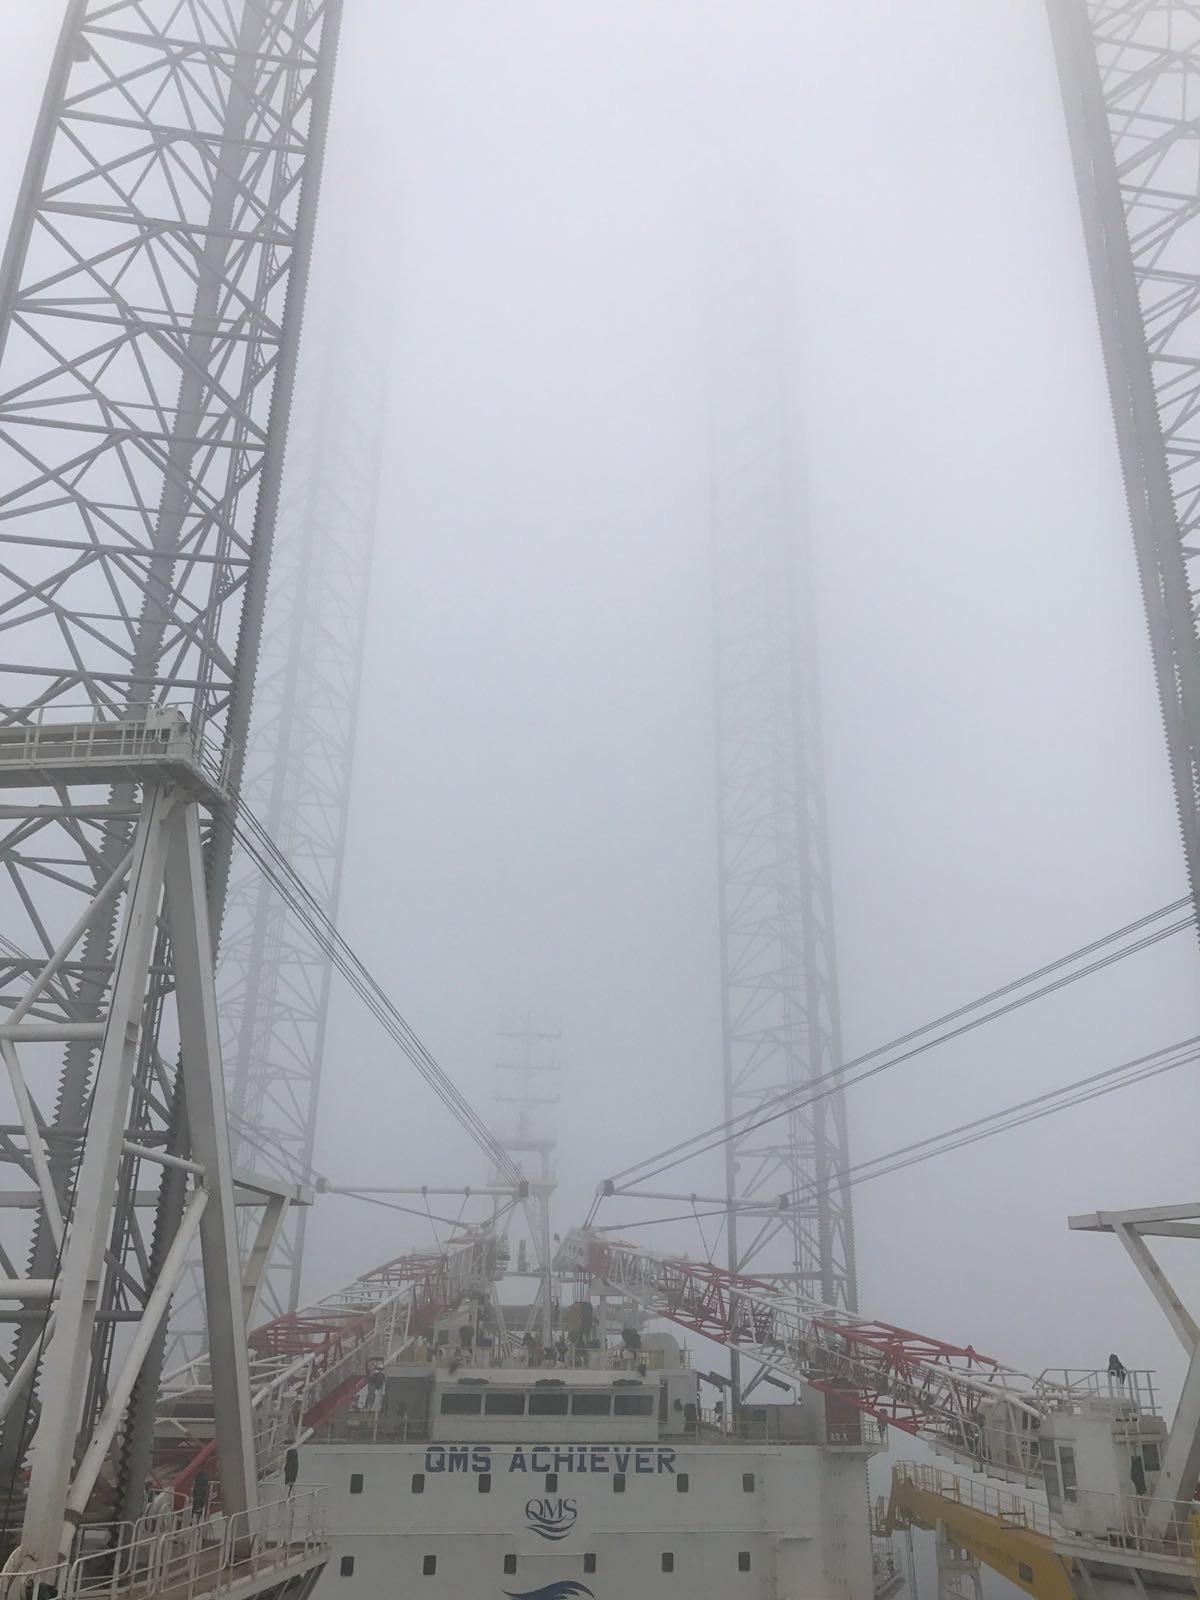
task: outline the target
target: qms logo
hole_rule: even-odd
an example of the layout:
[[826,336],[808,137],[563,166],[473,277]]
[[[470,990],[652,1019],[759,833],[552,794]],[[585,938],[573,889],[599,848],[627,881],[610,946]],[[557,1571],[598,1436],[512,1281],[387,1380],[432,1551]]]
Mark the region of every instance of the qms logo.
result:
[[[545,1499],[532,1498],[525,1504],[525,1514],[533,1531],[545,1540],[556,1541],[566,1537],[570,1533],[578,1515],[577,1501],[573,1498]],[[536,1600],[543,1600],[542,1591],[538,1591]],[[529,1600],[528,1596],[521,1600]]]
[[583,1596],[590,1600],[594,1600],[593,1592],[579,1582],[572,1580],[561,1580],[533,1591],[521,1592],[505,1591],[509,1600],[572,1600],[572,1597]]

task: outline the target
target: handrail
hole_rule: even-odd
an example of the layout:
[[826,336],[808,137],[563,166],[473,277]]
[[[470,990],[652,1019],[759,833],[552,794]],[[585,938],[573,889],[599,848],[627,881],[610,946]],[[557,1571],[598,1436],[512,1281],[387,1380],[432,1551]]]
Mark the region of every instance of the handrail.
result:
[[97,717],[95,707],[82,708],[79,718],[47,721],[38,716],[32,722],[0,722],[0,770],[44,766],[62,767],[72,763],[112,763],[133,764],[150,760],[184,761],[219,791],[225,789],[229,766],[229,751],[224,752],[177,706],[146,707],[143,716]]
[[49,1590],[61,1600],[114,1600],[135,1586],[140,1600],[171,1592],[172,1600],[217,1600],[245,1579],[292,1566],[326,1547],[324,1491],[312,1488],[243,1512],[191,1521],[186,1513],[172,1515],[168,1528],[75,1557],[57,1566],[7,1573],[0,1577],[0,1594],[7,1600],[43,1600]]
[[1069,1528],[1040,1501],[977,1478],[968,1478],[924,1464],[901,1461],[893,1465],[893,1485],[909,1484],[919,1492],[968,1507],[1009,1527],[1016,1526],[1052,1539],[1057,1549],[1119,1549],[1192,1562],[1197,1559],[1192,1533],[1198,1507],[1192,1502],[1179,1502],[1165,1532],[1152,1532],[1146,1522],[1147,1497],[1078,1489],[1072,1504],[1080,1508],[1094,1532],[1078,1532]]

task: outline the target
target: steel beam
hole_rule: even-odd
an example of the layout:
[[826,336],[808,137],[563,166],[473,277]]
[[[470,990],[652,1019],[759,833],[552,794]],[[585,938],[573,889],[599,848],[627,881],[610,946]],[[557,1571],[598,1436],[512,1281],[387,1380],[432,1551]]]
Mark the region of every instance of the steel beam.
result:
[[176,965],[181,1067],[193,1151],[203,1168],[209,1203],[200,1221],[205,1303],[212,1361],[215,1433],[220,1463],[222,1506],[231,1514],[252,1508],[256,1502],[256,1471],[251,1427],[249,1373],[234,1199],[233,1163],[226,1116],[211,939],[204,893],[204,869],[196,810],[189,807],[172,820],[172,848],[166,865],[166,907]]
[[112,992],[88,1116],[88,1127],[71,1204],[71,1226],[61,1264],[58,1320],[71,1334],[57,1337],[44,1361],[44,1398],[37,1430],[22,1540],[22,1563],[32,1569],[51,1566],[66,1556],[71,1529],[64,1529],[64,1509],[89,1376],[92,1334],[101,1291],[103,1258],[121,1155],[121,1145],[137,1058],[150,957],[161,899],[174,797],[162,788],[148,794],[134,846],[130,885],[115,962]]

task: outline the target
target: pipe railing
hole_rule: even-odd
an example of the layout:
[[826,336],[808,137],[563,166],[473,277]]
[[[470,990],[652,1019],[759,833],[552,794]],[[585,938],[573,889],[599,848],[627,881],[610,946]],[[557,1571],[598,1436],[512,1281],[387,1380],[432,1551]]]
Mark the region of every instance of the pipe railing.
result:
[[131,1539],[83,1554],[56,1566],[0,1575],[0,1597],[9,1600],[114,1600],[136,1589],[139,1600],[170,1594],[171,1600],[215,1600],[246,1581],[302,1563],[326,1547],[324,1498],[322,1490],[305,1490],[248,1511],[191,1522],[186,1513],[171,1515],[166,1531],[144,1531],[148,1518],[131,1528]]

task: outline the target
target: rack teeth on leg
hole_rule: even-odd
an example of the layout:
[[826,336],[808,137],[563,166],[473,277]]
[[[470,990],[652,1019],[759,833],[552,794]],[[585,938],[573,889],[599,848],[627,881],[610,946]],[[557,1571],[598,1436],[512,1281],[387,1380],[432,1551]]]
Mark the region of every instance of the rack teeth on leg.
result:
[[[0,780],[26,812],[0,843],[0,984],[15,994],[121,859],[155,791],[178,789],[199,837],[202,811],[210,967],[225,896],[230,831],[223,818],[243,763],[332,85],[342,0],[233,0],[225,6],[124,6],[116,29],[108,0],[70,0],[0,271],[0,414],[20,419],[20,447],[0,456],[8,595],[5,664],[0,669]],[[156,1208],[135,1205],[135,1183],[163,1154],[186,1163],[191,1149],[177,1045],[178,951],[154,918],[146,964],[152,973],[122,1058],[130,1073],[101,1232],[96,1282],[76,1283],[70,1196],[92,1167],[81,1129],[88,1108],[95,1129],[104,1047],[77,1030],[51,1058],[45,1037],[27,1051],[35,1102],[55,1103],[45,1131],[53,1186],[68,1222],[60,1274],[82,1298],[91,1335],[61,1406],[42,1377],[0,1421],[0,1480],[11,1485],[2,1536],[10,1552],[22,1520],[48,1551],[62,1463],[47,1477],[52,1434],[67,1452],[65,1414],[79,1389],[78,1433],[90,1439],[114,1390],[127,1329],[154,1315],[193,1184],[185,1168],[166,1169]],[[115,939],[122,906],[96,903],[90,923],[39,1005],[39,1017],[84,1029],[114,1005],[124,946]],[[110,1512],[132,1522],[142,1513],[165,1340],[159,1318],[129,1396]],[[54,1208],[43,1193],[21,1196],[30,1281],[59,1273]],[[16,1307],[18,1366],[38,1347],[39,1304]],[[226,1225],[223,1198],[211,1192],[200,1227],[207,1238]],[[5,1139],[0,1156],[27,1187],[29,1155]],[[17,1485],[33,1439],[28,1502]],[[64,1356],[52,1341],[42,1371]]]

